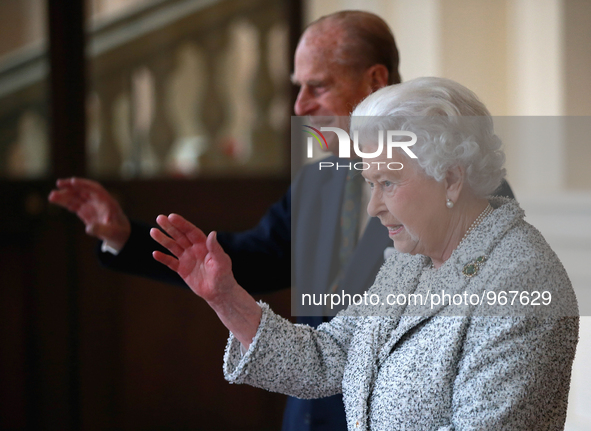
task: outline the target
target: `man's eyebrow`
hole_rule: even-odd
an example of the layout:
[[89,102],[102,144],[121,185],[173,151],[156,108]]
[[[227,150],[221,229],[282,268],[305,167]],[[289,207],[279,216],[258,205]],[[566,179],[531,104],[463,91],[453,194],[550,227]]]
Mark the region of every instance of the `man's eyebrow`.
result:
[[[324,85],[326,85],[327,82],[324,80],[309,80],[304,82],[309,86],[316,87]],[[290,77],[291,83],[294,85],[301,86],[303,82],[301,82],[295,78],[293,74]]]

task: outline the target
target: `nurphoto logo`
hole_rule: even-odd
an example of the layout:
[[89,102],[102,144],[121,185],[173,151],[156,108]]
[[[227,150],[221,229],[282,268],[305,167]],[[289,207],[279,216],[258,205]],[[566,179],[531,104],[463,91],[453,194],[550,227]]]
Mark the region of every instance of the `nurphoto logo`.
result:
[[[314,138],[318,143],[322,151],[328,151],[328,144],[327,140],[322,132],[334,132],[338,138],[338,154],[339,158],[347,159],[351,157],[351,147],[358,158],[369,159],[375,158],[381,155],[385,144],[387,153],[387,158],[391,158],[392,154],[393,148],[401,148],[409,158],[418,158],[409,147],[413,146],[417,141],[417,137],[415,133],[409,131],[391,130],[386,130],[386,141],[384,145],[384,130],[378,130],[377,150],[370,152],[361,151],[359,144],[359,134],[357,130],[353,130],[353,145],[351,145],[351,139],[348,132],[338,127],[321,127],[320,130],[308,125],[303,125],[303,131],[311,136],[307,136],[307,158],[313,158],[313,150]],[[329,162],[319,162],[319,169],[337,166],[336,169],[346,167],[350,169],[364,170],[369,169],[371,163],[363,161],[344,165],[336,164]],[[385,165],[387,169],[394,170],[399,170],[403,168],[402,163],[396,162],[387,163],[385,162],[370,162],[373,163],[378,163],[378,170],[381,165]],[[411,139],[402,141],[396,140],[401,137],[406,137]]]

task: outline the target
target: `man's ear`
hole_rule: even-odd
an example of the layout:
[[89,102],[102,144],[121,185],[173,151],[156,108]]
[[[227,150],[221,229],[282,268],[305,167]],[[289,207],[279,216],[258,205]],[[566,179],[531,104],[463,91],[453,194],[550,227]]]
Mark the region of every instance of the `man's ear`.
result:
[[389,73],[385,65],[379,64],[375,64],[366,71],[366,75],[372,92],[374,92],[383,87],[387,86],[388,84]]
[[452,201],[457,202],[463,187],[465,176],[465,171],[463,167],[459,166],[455,166],[448,170],[444,181],[446,189],[446,197]]

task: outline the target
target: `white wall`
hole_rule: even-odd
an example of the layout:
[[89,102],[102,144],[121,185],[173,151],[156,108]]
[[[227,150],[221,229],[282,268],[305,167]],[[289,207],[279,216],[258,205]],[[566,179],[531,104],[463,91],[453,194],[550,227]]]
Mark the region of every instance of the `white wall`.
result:
[[[305,21],[309,22],[323,15],[342,9],[363,9],[377,13],[386,20],[394,31],[401,57],[401,74],[404,81],[420,76],[441,76],[456,80],[476,92],[494,116],[526,116],[591,115],[591,2],[587,0],[308,0],[305,4]],[[580,155],[591,157],[591,145],[580,139],[568,139],[560,133],[553,139],[525,139],[506,148],[509,180],[519,194],[536,193],[569,189],[591,191],[591,171],[581,159]]]

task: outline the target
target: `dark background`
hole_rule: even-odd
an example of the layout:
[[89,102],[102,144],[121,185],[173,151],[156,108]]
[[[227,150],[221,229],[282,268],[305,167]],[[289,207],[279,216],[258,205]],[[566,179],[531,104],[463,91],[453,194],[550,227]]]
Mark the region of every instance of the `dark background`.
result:
[[[49,0],[50,57],[50,98],[52,177],[43,181],[0,181],[0,429],[127,430],[185,429],[222,430],[272,430],[280,427],[285,397],[260,390],[224,382],[222,370],[222,356],[228,333],[208,306],[191,291],[105,270],[99,266],[94,253],[96,241],[85,235],[82,223],[73,215],[46,202],[56,178],[85,175],[85,73],[82,1]],[[242,230],[253,226],[272,202],[280,198],[289,186],[289,172],[279,176],[268,177],[111,181],[102,183],[117,197],[130,217],[150,222],[161,212],[182,214],[205,230]],[[301,7],[299,0],[289,0],[292,53],[300,31]],[[264,297],[279,313],[289,317],[289,290]],[[287,139],[284,151],[289,152]]]

